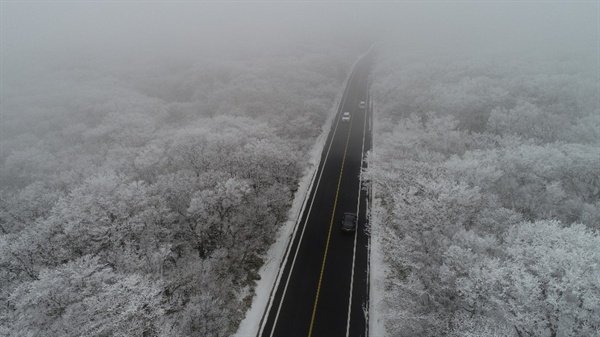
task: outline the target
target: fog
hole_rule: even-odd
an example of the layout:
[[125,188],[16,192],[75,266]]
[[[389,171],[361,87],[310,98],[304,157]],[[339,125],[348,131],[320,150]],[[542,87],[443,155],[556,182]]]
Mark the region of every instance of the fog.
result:
[[12,70],[26,62],[39,62],[43,60],[66,62],[83,57],[92,59],[121,58],[132,59],[153,56],[173,58],[192,58],[207,52],[236,54],[248,51],[275,52],[300,42],[305,43],[327,40],[355,44],[364,49],[371,42],[391,39],[400,42],[406,51],[418,51],[430,54],[453,52],[465,53],[506,51],[517,52],[582,52],[598,56],[598,4],[594,2],[379,2],[225,2],[99,2],[2,2],[2,71]]
[[[387,323],[393,336],[460,336],[511,335],[505,331],[531,331],[531,335],[589,336],[600,328],[598,276],[587,269],[600,263],[597,229],[600,223],[599,102],[599,2],[504,1],[424,2],[331,1],[233,2],[199,1],[1,1],[0,6],[0,323],[0,336],[232,336],[253,300],[260,269],[280,229],[304,196],[300,183],[309,181],[334,114],[353,63],[373,45],[376,52],[371,73],[370,99],[376,150],[368,156],[371,177],[379,204],[390,234],[386,249],[396,270],[386,277]],[[553,326],[557,314],[570,318],[559,327]],[[483,305],[474,305],[467,294],[479,294]],[[403,263],[419,267],[407,278]],[[510,255],[520,251],[536,260],[529,261]],[[560,229],[556,221],[583,225]],[[550,285],[551,292],[537,285]]]

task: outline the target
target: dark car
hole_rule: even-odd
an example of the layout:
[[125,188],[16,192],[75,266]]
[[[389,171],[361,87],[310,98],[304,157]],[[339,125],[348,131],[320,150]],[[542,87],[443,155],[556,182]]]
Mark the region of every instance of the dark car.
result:
[[356,231],[357,225],[357,215],[354,213],[345,212],[343,216],[341,230],[344,232],[352,232]]

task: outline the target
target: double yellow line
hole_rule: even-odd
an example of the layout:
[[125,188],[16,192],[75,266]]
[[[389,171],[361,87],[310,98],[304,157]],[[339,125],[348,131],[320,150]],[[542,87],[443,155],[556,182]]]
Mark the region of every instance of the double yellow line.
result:
[[346,156],[350,137],[352,124],[354,117],[353,115],[350,120],[346,142],[339,176],[338,181],[334,202],[328,233],[324,254],[322,265],[319,278],[318,285],[311,318],[309,330],[308,337],[311,337],[317,308],[321,285],[325,267],[328,251],[334,220],[337,203],[345,161]]

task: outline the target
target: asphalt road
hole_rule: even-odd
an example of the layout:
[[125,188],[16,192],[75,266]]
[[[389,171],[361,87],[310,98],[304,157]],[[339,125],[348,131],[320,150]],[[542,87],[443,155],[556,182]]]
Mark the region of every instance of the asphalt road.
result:
[[[359,60],[349,80],[325,146],[317,173],[302,214],[284,260],[281,271],[259,331],[259,336],[368,336],[368,294],[369,238],[366,231],[368,227],[366,219],[366,193],[361,187],[359,176],[363,155],[371,146],[368,82],[370,60],[368,56]],[[356,212],[359,216],[357,233],[342,233],[340,229],[343,212]],[[341,114],[346,111],[351,113],[350,122],[341,122]],[[367,101],[367,109],[359,108],[359,101]]]

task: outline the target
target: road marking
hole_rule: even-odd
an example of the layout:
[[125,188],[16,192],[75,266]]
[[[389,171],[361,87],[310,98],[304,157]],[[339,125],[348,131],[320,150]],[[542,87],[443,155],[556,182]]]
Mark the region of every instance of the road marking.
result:
[[[371,279],[370,271],[371,257],[371,237],[370,232],[367,236],[367,274],[366,279],[367,287],[366,285],[367,300],[365,304],[365,337],[369,336],[370,327],[369,322],[370,318],[371,294],[370,295],[371,285],[370,281]],[[367,195],[365,200],[366,202],[366,221],[370,224],[370,220],[372,203],[371,201],[373,197],[372,187],[372,183],[373,182],[369,181],[368,186],[366,190]],[[370,137],[369,146],[371,150],[373,148],[372,139],[372,135],[371,122],[373,118],[373,114],[372,105],[370,97],[369,86],[367,86],[367,100],[370,104],[369,110],[371,114],[369,116],[369,125]],[[371,232],[372,228],[369,229]],[[368,162],[367,165],[368,168]]]
[[[315,197],[317,193],[323,173],[337,130],[344,102],[347,96],[349,90],[349,86],[355,76],[355,69],[353,69],[341,99],[335,119],[335,125],[323,163],[315,188],[307,214],[296,249],[287,277],[285,285],[273,323],[269,337],[273,336],[284,300],[294,267],[296,260],[303,238],[306,227],[314,202]],[[289,256],[289,249],[282,265],[284,270]],[[290,242],[290,250],[295,238],[296,229]],[[262,326],[259,332],[259,336],[262,336],[264,326]],[[277,289],[280,279],[279,279],[273,289]],[[268,313],[273,303],[271,302],[266,312]],[[309,195],[312,191],[312,185],[308,191]],[[302,219],[302,211],[299,218]]]
[[325,249],[324,254],[322,265],[320,273],[316,295],[311,318],[309,330],[308,337],[312,337],[312,331],[317,308],[321,285],[325,267],[333,224],[335,215],[338,198],[339,191],[341,183],[346,156],[351,132],[352,123],[355,118],[350,118],[350,124],[348,128],[348,134],[344,150],[340,172],[334,202],[329,228]]
[[[358,222],[354,238],[354,242],[352,264],[350,286],[348,306],[347,324],[346,335],[348,337],[350,333],[350,326],[352,307],[353,284],[354,278],[355,262],[357,241],[358,231]],[[362,167],[364,160],[364,148],[365,134],[367,115],[367,111],[365,108],[364,112],[363,131],[361,154],[361,163],[360,167],[362,171]],[[357,218],[360,219],[360,203],[362,180],[362,176],[359,172],[359,186],[357,204]]]

